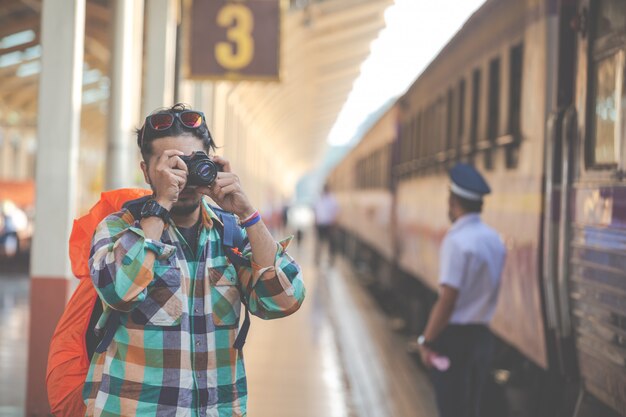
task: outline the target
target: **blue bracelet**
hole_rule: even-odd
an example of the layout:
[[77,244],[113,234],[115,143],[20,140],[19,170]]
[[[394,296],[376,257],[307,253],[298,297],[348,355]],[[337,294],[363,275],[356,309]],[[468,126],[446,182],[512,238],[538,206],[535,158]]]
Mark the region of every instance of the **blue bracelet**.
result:
[[241,227],[246,228],[247,228],[257,223],[261,220],[260,214],[257,212],[253,214],[251,218],[250,218],[246,221],[240,224]]

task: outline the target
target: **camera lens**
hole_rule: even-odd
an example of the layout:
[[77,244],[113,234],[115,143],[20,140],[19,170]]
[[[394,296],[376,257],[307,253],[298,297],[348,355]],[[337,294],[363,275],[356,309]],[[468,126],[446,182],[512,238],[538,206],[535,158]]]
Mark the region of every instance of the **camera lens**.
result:
[[187,185],[204,186],[212,184],[216,179],[218,171],[221,171],[221,166],[211,161],[206,153],[202,152],[195,152],[190,156],[181,157],[187,166],[188,167],[189,175]]
[[204,182],[208,184],[212,183],[215,179],[217,171],[215,164],[210,161],[201,161],[198,165],[196,169],[197,176]]
[[212,183],[215,179],[217,175],[217,168],[215,164],[211,161],[207,159],[201,159],[203,160],[194,161],[189,168],[191,184],[196,185],[208,185]]

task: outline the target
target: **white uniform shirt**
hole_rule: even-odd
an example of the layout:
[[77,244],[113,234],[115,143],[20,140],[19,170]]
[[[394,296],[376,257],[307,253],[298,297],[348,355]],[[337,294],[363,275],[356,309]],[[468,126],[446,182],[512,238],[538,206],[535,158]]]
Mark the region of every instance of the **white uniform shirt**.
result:
[[497,299],[506,253],[505,247],[497,232],[482,222],[479,215],[473,213],[462,216],[456,220],[446,235],[441,246],[440,259],[440,284],[444,284],[457,289],[459,293],[450,322],[452,324],[487,323],[491,321],[495,311]]

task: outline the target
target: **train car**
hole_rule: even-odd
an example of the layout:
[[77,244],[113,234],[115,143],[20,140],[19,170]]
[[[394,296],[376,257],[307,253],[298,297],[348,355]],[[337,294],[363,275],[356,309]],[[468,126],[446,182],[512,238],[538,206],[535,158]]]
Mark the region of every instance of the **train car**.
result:
[[[492,325],[504,353],[497,366],[517,372],[524,402],[508,415],[626,416],[626,210],[626,143],[626,80],[626,2],[622,0],[525,0],[489,0],[472,16],[395,105],[396,135],[387,164],[391,177],[388,189],[377,192],[390,196],[392,208],[385,228],[393,232],[392,254],[377,252],[376,246],[342,219],[344,234],[375,251],[374,259],[382,259],[391,266],[381,269],[378,261],[370,266],[382,282],[407,281],[396,286],[396,299],[401,300],[408,334],[418,334],[426,320],[426,308],[437,290],[439,246],[447,228],[448,169],[458,161],[473,163],[485,175],[494,192],[485,203],[484,220],[500,232],[508,250],[498,307]],[[331,178],[372,175],[357,169],[357,161],[368,159],[375,146],[357,146],[333,172]],[[342,188],[342,202],[351,202],[351,211],[363,210],[355,196],[364,193],[353,181]],[[374,128],[366,136],[368,143],[387,142]]]
[[396,138],[397,114],[397,106],[391,106],[364,136],[360,142],[343,161],[329,181],[330,186],[336,197],[341,208],[338,221],[346,235],[360,242],[359,246],[346,242],[352,249],[353,253],[367,251],[371,251],[390,263],[393,258],[394,233],[390,225],[392,210],[392,194],[389,187],[391,179],[389,164],[393,144]]
[[438,285],[438,250],[449,224],[447,213],[448,182],[447,169],[457,161],[471,162],[483,173],[494,191],[485,204],[484,221],[502,234],[508,253],[500,294],[500,301],[492,325],[494,332],[541,368],[548,368],[548,356],[542,310],[540,268],[543,158],[545,119],[550,107],[545,92],[550,89],[547,33],[551,18],[543,1],[489,1],[470,19],[400,100],[404,109],[399,118],[400,134],[398,146],[400,157],[393,169],[398,178],[397,193],[398,266],[434,290]]

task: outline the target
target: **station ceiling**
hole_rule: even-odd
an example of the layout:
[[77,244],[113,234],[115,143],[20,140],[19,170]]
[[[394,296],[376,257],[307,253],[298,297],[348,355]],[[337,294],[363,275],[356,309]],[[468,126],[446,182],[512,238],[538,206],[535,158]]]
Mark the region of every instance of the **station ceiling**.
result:
[[[319,162],[326,148],[326,138],[359,73],[361,64],[368,57],[370,45],[384,26],[383,12],[394,0],[292,0],[283,23],[282,79],[280,83],[265,83],[243,82],[231,87],[238,102],[250,116],[251,123],[261,123],[263,133],[282,149],[287,159],[294,162],[296,172],[303,173]],[[36,128],[37,104],[41,49],[40,28],[41,0],[0,0],[0,128]],[[112,0],[87,0],[85,34],[82,134],[105,138],[107,101],[109,89],[109,67],[111,36]]]

